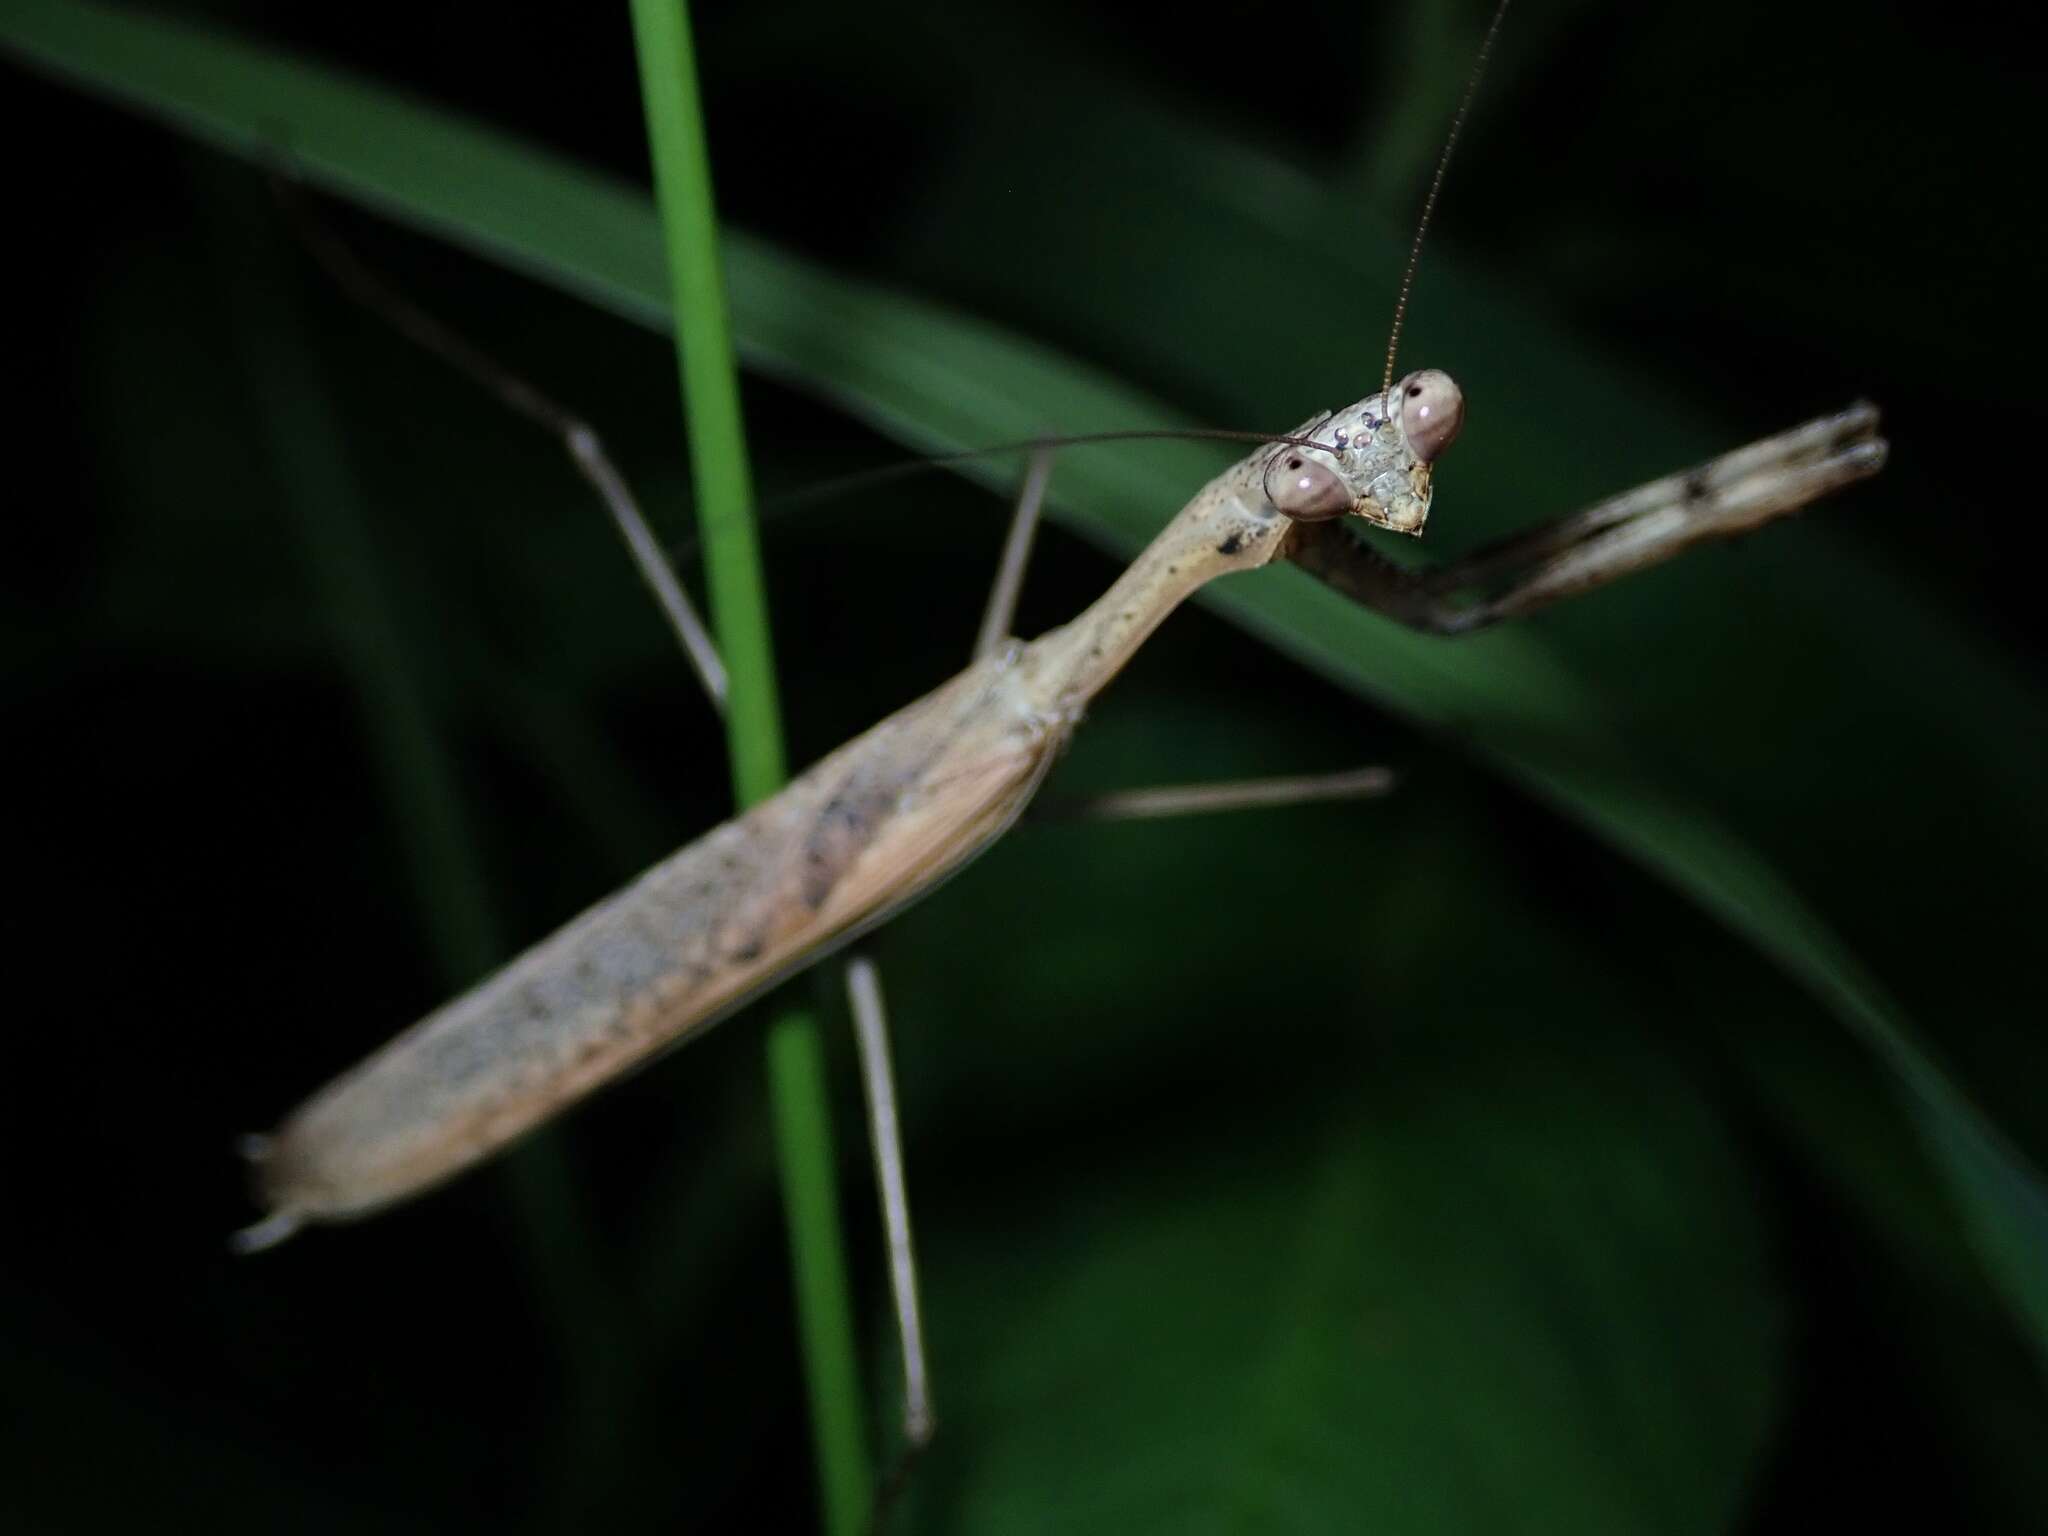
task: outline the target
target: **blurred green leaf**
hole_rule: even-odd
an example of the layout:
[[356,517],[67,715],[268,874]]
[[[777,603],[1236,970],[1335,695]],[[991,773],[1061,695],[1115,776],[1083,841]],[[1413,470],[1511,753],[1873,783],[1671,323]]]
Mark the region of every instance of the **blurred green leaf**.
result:
[[[936,1465],[917,1495],[921,1528],[969,1531],[1714,1531],[1728,1528],[1773,1417],[1776,1320],[1743,1181],[1711,1113],[1679,1073],[1638,1047],[1592,1055],[1583,1042],[1573,1051],[1505,1043],[1481,1061],[1455,1051],[1387,1059],[1273,1124],[1226,1123],[1200,1145],[1151,1145],[1140,1168],[1107,1169],[1086,1183],[1005,1192],[999,1210],[950,1210],[928,1257],[946,1432],[973,1451]],[[1008,1261],[1015,1227],[1029,1228],[1045,1261],[1022,1274]]]

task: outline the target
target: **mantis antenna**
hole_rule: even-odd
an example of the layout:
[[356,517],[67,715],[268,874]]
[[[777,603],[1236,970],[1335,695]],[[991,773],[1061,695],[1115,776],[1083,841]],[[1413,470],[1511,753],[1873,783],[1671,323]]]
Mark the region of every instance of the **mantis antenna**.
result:
[[1423,243],[1459,136],[1475,99],[1496,38],[1509,5],[1509,0],[1499,0],[1483,38],[1431,179],[1399,289],[1390,332],[1382,388],[1383,392],[1392,388],[1399,341]]

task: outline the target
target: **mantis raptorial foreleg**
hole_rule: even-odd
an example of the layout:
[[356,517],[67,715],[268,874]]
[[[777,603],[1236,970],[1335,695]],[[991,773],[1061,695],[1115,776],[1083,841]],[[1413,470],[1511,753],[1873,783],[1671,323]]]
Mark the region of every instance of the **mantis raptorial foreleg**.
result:
[[1286,556],[1345,595],[1414,628],[1445,635],[1468,633],[1506,618],[1519,617],[1671,558],[1696,544],[1745,534],[1879,470],[1886,457],[1875,405],[1861,403],[1735,450],[1685,472],[1665,476],[1563,518],[1518,533],[1443,567],[1426,569],[1397,566],[1332,523],[1297,523]]

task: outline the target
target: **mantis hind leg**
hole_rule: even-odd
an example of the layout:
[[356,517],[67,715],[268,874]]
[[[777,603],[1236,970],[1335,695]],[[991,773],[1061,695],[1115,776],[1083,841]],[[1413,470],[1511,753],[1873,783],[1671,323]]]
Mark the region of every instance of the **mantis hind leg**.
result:
[[901,1345],[904,1387],[901,1447],[877,1487],[870,1529],[881,1531],[916,1462],[930,1442],[936,1426],[931,1401],[891,1053],[878,969],[866,956],[855,956],[846,965],[847,987],[859,1057],[888,1256],[891,1289]]

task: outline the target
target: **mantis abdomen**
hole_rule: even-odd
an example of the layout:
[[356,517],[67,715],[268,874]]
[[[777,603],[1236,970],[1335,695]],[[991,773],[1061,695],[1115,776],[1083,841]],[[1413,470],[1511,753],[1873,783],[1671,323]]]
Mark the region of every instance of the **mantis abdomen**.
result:
[[481,1160],[576,1099],[699,1032],[844,938],[935,885],[999,834],[1028,799],[1065,733],[1037,718],[1020,684],[1015,650],[981,662],[828,756],[772,797],[686,846],[391,1042],[308,1100],[270,1137],[253,1139],[262,1193],[273,1214],[251,1237],[273,1241],[304,1221],[354,1217],[411,1196]]

